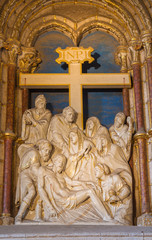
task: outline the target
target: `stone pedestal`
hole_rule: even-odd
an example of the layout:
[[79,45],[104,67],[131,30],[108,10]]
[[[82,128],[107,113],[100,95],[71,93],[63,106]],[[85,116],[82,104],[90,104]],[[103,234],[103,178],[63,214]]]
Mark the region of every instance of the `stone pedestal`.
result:
[[152,226],[152,213],[146,213],[137,218],[137,226]]
[[53,226],[47,225],[31,225],[29,226],[25,225],[21,225],[19,226],[8,226],[0,227],[0,239],[5,240],[5,239],[14,240],[21,240],[25,239],[32,240],[84,240],[144,240],[151,240],[152,238],[152,227],[146,227],[124,226],[103,226],[97,225],[99,226],[93,225],[66,225],[68,226],[58,225]]
[[3,214],[2,213],[2,217],[0,217],[0,225],[5,225],[3,226],[12,225],[14,224],[14,218],[12,218],[9,214],[8,216]]

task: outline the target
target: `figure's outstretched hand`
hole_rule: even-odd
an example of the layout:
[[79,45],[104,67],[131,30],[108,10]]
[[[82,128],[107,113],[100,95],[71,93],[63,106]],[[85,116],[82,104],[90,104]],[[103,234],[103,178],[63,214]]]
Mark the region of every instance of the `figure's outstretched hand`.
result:
[[132,124],[132,120],[130,116],[127,117],[127,122],[129,125],[130,127]]

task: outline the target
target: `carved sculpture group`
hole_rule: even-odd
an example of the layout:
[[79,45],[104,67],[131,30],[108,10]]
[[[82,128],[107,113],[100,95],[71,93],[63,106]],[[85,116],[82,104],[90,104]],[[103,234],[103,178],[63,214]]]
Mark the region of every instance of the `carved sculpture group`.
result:
[[16,203],[19,204],[19,210],[14,223],[19,224],[23,221],[29,221],[48,222],[64,224],[90,223],[113,224],[132,225],[132,174],[128,162],[131,150],[131,140],[133,129],[131,118],[127,117],[127,124],[125,124],[125,114],[119,113],[115,116],[114,124],[109,130],[100,124],[100,121],[95,117],[90,117],[86,123],[86,128],[83,132],[76,124],[76,111],[71,107],[64,108],[62,114],[58,114],[52,117],[50,111],[46,109],[46,100],[43,95],[39,95],[35,101],[35,108],[25,111],[22,122],[22,138],[25,142],[19,146],[18,153],[20,160],[19,173],[16,194]]

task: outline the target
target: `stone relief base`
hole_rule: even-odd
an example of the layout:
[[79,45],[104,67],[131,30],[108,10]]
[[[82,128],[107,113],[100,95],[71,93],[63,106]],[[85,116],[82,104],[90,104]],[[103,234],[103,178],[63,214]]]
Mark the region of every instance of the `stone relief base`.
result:
[[140,226],[152,226],[152,213],[147,213],[149,214],[144,214],[137,218],[137,225]]
[[74,240],[118,240],[151,240],[152,238],[152,227],[147,227],[125,226],[97,226],[93,225],[87,226],[89,225],[74,226],[70,225],[66,226],[60,225],[57,226],[43,225],[38,224],[40,225],[23,225],[15,226],[17,225],[5,226],[0,226],[0,239],[5,240],[5,239],[10,240],[21,240],[25,239],[32,240]]

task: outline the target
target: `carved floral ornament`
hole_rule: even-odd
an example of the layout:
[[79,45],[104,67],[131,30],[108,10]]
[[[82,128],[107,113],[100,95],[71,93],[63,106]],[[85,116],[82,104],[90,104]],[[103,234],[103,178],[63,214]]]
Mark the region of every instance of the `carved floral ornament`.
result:
[[25,73],[33,73],[37,67],[41,62],[42,61],[39,54],[34,48],[30,48],[22,47],[21,50],[22,48],[22,53],[23,54],[19,55],[18,60],[18,66],[20,70],[20,72]]
[[6,49],[8,54],[8,62],[12,64],[16,64],[17,58],[18,55],[21,54],[20,42],[16,40],[12,39],[9,39],[5,41],[4,44],[4,49]]
[[128,70],[127,69],[127,47],[123,46],[119,46],[117,49],[117,51],[115,53],[115,60],[116,64],[121,65],[121,72],[124,71]]

